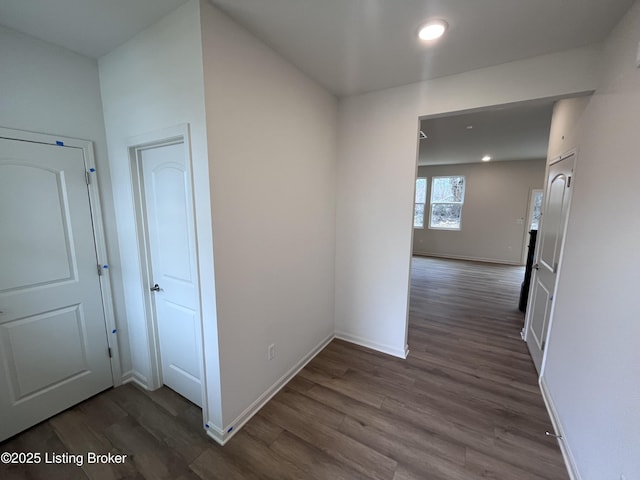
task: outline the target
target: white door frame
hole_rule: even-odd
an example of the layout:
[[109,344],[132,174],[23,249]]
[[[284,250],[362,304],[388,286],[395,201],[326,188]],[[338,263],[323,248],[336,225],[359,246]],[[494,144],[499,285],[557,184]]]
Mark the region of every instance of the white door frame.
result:
[[530,235],[529,234],[533,217],[535,197],[536,192],[543,192],[543,203],[544,201],[544,188],[531,188],[529,192],[529,200],[527,210],[527,216],[525,222],[525,228],[523,246],[522,264],[525,266],[528,252],[529,239]]
[[[195,205],[189,124],[182,124],[176,126],[133,137],[128,140],[128,148],[134,203],[141,277],[143,284],[144,305],[151,375],[147,387],[152,390],[159,388],[163,385],[160,352],[160,344],[154,299],[148,286],[152,284],[151,271],[151,257],[146,217],[146,210],[144,206],[144,190],[142,179],[141,151],[147,148],[166,146],[180,143],[184,145],[187,173],[191,190],[191,198],[194,218],[195,220]],[[197,325],[202,343],[204,338],[202,323],[202,307],[199,274],[199,268],[196,268],[196,282],[198,286]],[[202,344],[199,356],[199,364],[201,376],[203,407],[204,412],[206,405],[205,369],[204,360],[204,345]],[[196,260],[196,266],[200,265],[196,240],[195,250]],[[194,234],[193,239],[197,239],[196,225],[194,221]]]
[[98,173],[95,162],[93,141],[77,139],[68,137],[17,130],[0,127],[0,138],[3,138],[28,142],[76,148],[81,150],[87,175],[90,209],[91,213],[94,242],[97,258],[96,268],[99,273],[99,281],[101,293],[105,327],[107,341],[111,354],[110,360],[113,386],[118,386],[122,384],[122,376],[117,334],[118,332],[115,320],[109,265],[106,246],[104,225],[97,178]]
[[[567,209],[567,215],[563,227],[563,236],[560,248],[560,255],[558,261],[555,284],[552,292],[553,300],[551,304],[545,343],[546,347],[542,353],[542,360],[538,378],[542,378],[546,364],[548,346],[550,342],[557,298],[557,291],[562,271],[563,260],[565,253],[566,235],[571,212],[573,196],[572,194]],[[546,202],[548,195],[548,180],[549,170],[551,166],[573,155],[574,157],[573,164],[572,183],[575,183],[575,178],[577,166],[577,149],[574,148],[550,160],[547,164],[545,171],[545,180],[543,195],[543,205],[538,232],[542,232]],[[527,343],[531,318],[532,297],[534,289],[532,280],[532,286],[529,290],[528,297],[527,307],[525,315],[524,333],[523,340]],[[537,238],[534,260],[537,263],[539,256],[542,243],[541,238]]]

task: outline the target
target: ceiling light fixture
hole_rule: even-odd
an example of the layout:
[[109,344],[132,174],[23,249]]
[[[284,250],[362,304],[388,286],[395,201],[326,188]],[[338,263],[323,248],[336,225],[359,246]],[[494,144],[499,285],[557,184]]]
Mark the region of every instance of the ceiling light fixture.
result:
[[492,158],[492,157],[488,155],[484,155],[486,156],[483,156],[481,160],[484,162],[487,162],[491,160]]
[[441,20],[431,20],[421,26],[418,32],[418,36],[420,40],[427,41],[431,41],[435,40],[439,38],[444,34],[448,27],[448,25],[445,21]]

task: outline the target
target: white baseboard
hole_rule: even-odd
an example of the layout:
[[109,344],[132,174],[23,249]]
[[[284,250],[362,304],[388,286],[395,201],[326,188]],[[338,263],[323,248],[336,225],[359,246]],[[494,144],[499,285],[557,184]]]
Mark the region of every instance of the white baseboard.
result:
[[378,343],[364,338],[344,332],[336,331],[335,336],[336,338],[374,350],[400,358],[406,359],[409,352],[407,344],[403,348],[398,348],[391,345]]
[[544,376],[541,376],[539,383],[540,389],[548,412],[550,416],[554,429],[555,433],[561,437],[558,441],[565,463],[568,472],[571,480],[581,480],[581,477],[572,453],[567,443],[565,432],[564,432],[551,396],[546,385]]
[[147,379],[145,376],[133,370],[128,371],[123,373],[122,378],[122,384],[130,383],[134,383],[145,390],[149,391],[150,390]]
[[414,251],[412,254],[416,256],[431,257],[460,260],[474,261],[479,262],[500,264],[518,266],[523,266],[524,264],[520,261],[510,261],[498,259],[479,257],[467,256],[448,254],[444,254]]
[[334,339],[334,335],[331,334],[323,340],[286,373],[281,377],[248,407],[233,421],[222,430],[210,421],[206,425],[207,429],[205,433],[222,446],[227,442],[274,396],[301,370]]

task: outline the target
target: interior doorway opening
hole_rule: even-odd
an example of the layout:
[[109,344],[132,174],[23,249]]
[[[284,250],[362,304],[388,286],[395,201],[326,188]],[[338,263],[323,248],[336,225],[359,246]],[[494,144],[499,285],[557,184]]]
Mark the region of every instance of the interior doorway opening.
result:
[[[478,301],[478,316],[488,318],[492,309],[503,318],[504,324],[488,322],[486,332],[516,335],[518,342],[524,325],[524,314],[518,310],[529,243],[529,234],[539,216],[540,193],[543,189],[550,129],[554,99],[546,99],[510,105],[500,105],[482,109],[421,118],[419,125],[419,148],[416,172],[416,189],[412,251],[413,256],[409,305],[408,344],[413,352],[411,341],[416,331],[420,305],[434,301],[433,296],[455,295],[462,306]],[[446,316],[459,317],[460,324],[472,331],[482,326],[465,323],[474,315],[470,310],[459,311],[449,303],[449,313],[441,309],[439,322]],[[464,284],[475,275],[478,284],[475,288]],[[415,274],[421,269],[434,268],[428,275]],[[442,284],[433,276],[433,272],[442,274]],[[503,278],[498,282],[489,281],[490,277]],[[442,298],[442,309],[449,299]],[[531,360],[527,358],[528,368],[532,370]]]

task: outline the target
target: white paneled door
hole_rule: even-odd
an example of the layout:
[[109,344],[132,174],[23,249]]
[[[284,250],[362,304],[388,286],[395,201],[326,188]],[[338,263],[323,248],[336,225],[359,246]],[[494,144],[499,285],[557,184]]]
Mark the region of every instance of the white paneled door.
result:
[[544,352],[546,347],[553,308],[554,295],[569,211],[572,188],[572,176],[575,160],[575,153],[562,157],[549,166],[539,233],[530,296],[528,303],[528,325],[526,335],[527,344],[536,368],[540,373]]
[[201,365],[201,338],[193,208],[190,177],[183,142],[173,144],[151,147],[140,150],[141,167],[149,245],[151,290],[153,296],[160,354],[162,382],[197,405],[202,406]]
[[111,386],[112,379],[87,183],[82,149],[0,138],[0,441],[7,438]]

